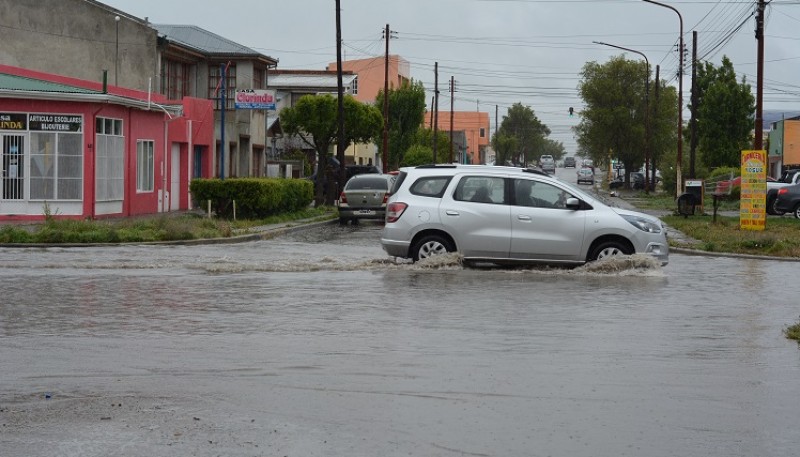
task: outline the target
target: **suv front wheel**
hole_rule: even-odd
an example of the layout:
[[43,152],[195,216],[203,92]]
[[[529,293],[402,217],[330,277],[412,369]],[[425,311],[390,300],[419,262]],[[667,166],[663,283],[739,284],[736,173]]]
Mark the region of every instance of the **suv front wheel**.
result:
[[607,241],[597,245],[593,251],[591,252],[589,260],[594,261],[612,257],[619,255],[631,255],[632,253],[629,247],[617,241]]
[[440,235],[428,235],[423,237],[412,246],[412,257],[414,262],[427,258],[455,251],[455,248],[452,242],[446,238]]

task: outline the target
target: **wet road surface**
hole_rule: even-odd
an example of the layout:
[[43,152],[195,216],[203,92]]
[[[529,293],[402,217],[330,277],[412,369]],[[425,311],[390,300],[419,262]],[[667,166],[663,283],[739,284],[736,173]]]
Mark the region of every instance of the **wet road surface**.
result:
[[357,228],[332,226],[270,240],[232,245],[0,250],[3,279],[0,313],[0,451],[3,456],[556,456],[793,456],[799,442],[797,397],[800,392],[800,349],[781,332],[800,317],[793,285],[798,263],[674,255],[664,269],[645,260],[574,269],[464,269],[452,258],[428,266],[392,262],[378,245],[380,226],[365,224]]

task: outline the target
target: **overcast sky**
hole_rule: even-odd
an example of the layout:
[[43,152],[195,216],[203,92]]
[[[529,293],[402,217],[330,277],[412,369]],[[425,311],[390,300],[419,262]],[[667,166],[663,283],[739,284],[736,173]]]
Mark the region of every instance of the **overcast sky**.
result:
[[[434,84],[434,62],[439,64],[440,110],[450,109],[448,83],[451,76],[456,79],[455,109],[488,111],[494,132],[496,105],[501,119],[507,108],[517,101],[531,107],[552,132],[551,138],[564,143],[568,153],[574,152],[575,143],[570,129],[580,118],[567,116],[569,106],[580,112],[582,103],[576,91],[582,67],[588,61],[604,62],[612,56],[624,53],[628,59],[640,59],[640,55],[592,43],[599,41],[644,52],[654,70],[660,64],[661,77],[677,87],[679,16],[668,8],[638,0],[341,0],[344,60],[384,55],[383,30],[388,23],[397,36],[390,41],[390,54],[398,54],[410,62],[412,78],[423,82],[431,97]],[[156,24],[193,24],[279,60],[279,69],[324,69],[329,62],[336,62],[335,0],[100,0],[113,7]],[[685,45],[688,52],[683,88],[684,104],[688,103],[691,85],[692,31],[698,31],[698,57],[718,65],[724,54],[730,58],[739,77],[746,76],[755,94],[757,50],[754,34],[756,0],[662,0],[679,11],[683,19]],[[800,107],[800,0],[774,0],[767,6],[764,96],[764,109],[795,111]]]

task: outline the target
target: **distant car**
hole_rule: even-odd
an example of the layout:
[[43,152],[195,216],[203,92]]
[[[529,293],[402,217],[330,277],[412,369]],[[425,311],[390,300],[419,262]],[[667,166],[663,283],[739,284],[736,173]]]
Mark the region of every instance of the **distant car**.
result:
[[581,167],[577,172],[577,184],[587,183],[594,186],[594,173],[592,169],[588,167]]
[[592,169],[593,172],[594,170],[594,164],[592,159],[583,159],[582,163],[582,167],[587,167]]
[[564,167],[567,168],[575,168],[576,166],[576,161],[574,157],[566,157],[564,160]]
[[795,218],[800,219],[800,184],[796,184],[777,189],[777,194],[774,203],[774,209],[780,212],[785,213],[791,212]]
[[340,196],[338,211],[340,225],[346,225],[349,220],[356,224],[361,219],[372,219],[381,220],[385,218],[388,193],[397,175],[389,174],[385,175],[381,174],[366,173],[354,176],[348,180]]
[[539,161],[541,169],[546,172],[551,173],[555,173],[556,169],[556,164],[554,159],[552,155],[542,155]]

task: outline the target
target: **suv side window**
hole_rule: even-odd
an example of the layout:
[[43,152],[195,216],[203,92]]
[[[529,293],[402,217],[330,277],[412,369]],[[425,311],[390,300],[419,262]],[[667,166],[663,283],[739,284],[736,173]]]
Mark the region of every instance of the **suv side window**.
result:
[[572,195],[561,189],[548,183],[541,182],[528,179],[514,179],[513,185],[515,205],[532,207],[566,209],[566,200]]
[[409,189],[409,192],[414,195],[441,198],[450,180],[450,177],[444,176],[437,176],[433,177],[423,177],[416,180]]
[[454,195],[454,199],[460,201],[467,201],[483,203],[505,204],[505,179],[500,177],[472,176],[464,176],[461,180],[456,188]]

